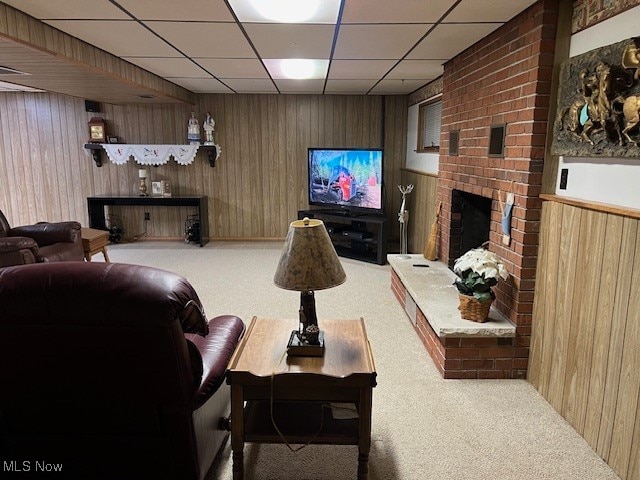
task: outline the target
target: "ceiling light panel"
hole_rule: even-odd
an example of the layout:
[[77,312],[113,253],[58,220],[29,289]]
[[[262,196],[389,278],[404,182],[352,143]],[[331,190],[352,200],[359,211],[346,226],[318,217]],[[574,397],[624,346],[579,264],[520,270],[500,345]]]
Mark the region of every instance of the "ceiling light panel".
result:
[[[317,24],[334,24],[337,20],[341,0],[228,0],[240,22],[257,23],[294,23]],[[297,9],[301,7],[305,10],[310,6],[313,11],[309,17],[303,12],[297,14]]]
[[255,58],[255,54],[246,40],[239,27],[234,23],[186,22],[162,22],[152,21],[144,23],[186,55],[194,57],[227,58]]
[[[342,24],[359,23],[436,23],[445,12],[454,4],[456,0],[403,0],[400,7],[397,2],[390,0],[345,0],[345,7],[342,18]],[[482,3],[477,0],[470,0],[477,3]]]
[[223,0],[186,0],[174,1],[142,0],[118,0],[119,4],[133,15],[140,20],[194,21],[207,21],[234,22],[234,18]]
[[2,2],[26,13],[38,19],[131,19],[127,14],[107,0],[93,0],[93,1],[81,0],[2,0]]
[[323,79],[326,75],[328,64],[328,60],[320,59],[263,59],[264,63],[273,79],[301,79],[301,77],[293,75],[290,68],[296,68],[288,66],[292,60],[302,60],[306,62],[310,62],[310,73],[303,78],[308,79]]
[[176,57],[181,56],[176,50],[135,21],[99,21],[53,20],[46,23],[82,40],[117,56]]
[[462,0],[443,21],[446,22],[506,22],[536,2],[538,0],[492,0],[490,9],[484,2],[476,0]]
[[343,25],[340,29],[334,55],[334,59],[399,59],[427,32],[431,25],[425,24],[404,25],[398,24],[390,24],[388,25]]
[[249,24],[245,26],[246,32],[262,58],[329,58],[334,34],[334,27],[329,25],[267,24]]

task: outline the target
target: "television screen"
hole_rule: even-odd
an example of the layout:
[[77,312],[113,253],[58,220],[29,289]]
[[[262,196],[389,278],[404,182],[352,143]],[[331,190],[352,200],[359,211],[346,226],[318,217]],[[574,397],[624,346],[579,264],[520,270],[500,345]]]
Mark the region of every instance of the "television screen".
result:
[[362,210],[368,210],[382,212],[383,208],[382,199],[382,168],[383,149],[333,149],[309,148],[308,152],[309,172],[309,205],[334,206],[347,209]]

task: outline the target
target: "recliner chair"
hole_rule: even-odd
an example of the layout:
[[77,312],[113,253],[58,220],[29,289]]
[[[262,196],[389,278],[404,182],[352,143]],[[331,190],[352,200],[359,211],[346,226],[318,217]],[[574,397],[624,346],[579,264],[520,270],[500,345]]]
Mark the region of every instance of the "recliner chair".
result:
[[61,465],[66,478],[117,478],[203,480],[227,434],[225,420],[229,414],[229,387],[224,381],[228,363],[245,329],[244,323],[236,316],[220,316],[207,321],[197,294],[187,280],[177,274],[149,267],[111,263],[62,262],[11,267],[0,270],[0,449],[2,460],[39,461]]
[[81,261],[84,255],[82,243],[80,223],[74,221],[51,223],[44,222],[35,224],[11,228],[4,214],[0,210],[0,267],[41,262],[76,261]]

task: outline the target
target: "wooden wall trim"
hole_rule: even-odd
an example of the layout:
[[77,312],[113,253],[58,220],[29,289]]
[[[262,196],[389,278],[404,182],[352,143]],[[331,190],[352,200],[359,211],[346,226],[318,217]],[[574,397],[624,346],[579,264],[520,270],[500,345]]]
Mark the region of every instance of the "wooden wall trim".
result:
[[439,178],[439,174],[428,173],[413,169],[409,168],[403,167],[400,169],[404,172],[413,173],[418,175],[431,177],[434,178]]
[[550,201],[583,208],[596,211],[618,215],[631,218],[640,219],[640,210],[625,207],[621,207],[609,204],[597,202],[587,201],[580,199],[570,197],[566,197],[553,194],[541,194],[540,198],[546,201]]

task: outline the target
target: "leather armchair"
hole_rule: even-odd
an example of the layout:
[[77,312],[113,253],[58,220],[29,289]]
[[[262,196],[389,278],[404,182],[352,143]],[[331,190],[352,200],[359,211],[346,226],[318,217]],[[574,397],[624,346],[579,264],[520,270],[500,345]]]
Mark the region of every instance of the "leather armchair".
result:
[[11,228],[4,214],[0,210],[0,267],[40,262],[79,261],[83,260],[83,251],[81,233],[81,225],[77,222],[38,223],[34,225],[30,225]]
[[62,262],[11,267],[0,270],[0,449],[2,460],[35,461],[62,464],[64,478],[137,478],[203,480],[227,434],[222,419],[229,416],[229,387],[224,381],[228,363],[244,331],[244,323],[237,317],[228,315],[206,320],[198,296],[187,280],[177,274],[148,267],[113,263]]

